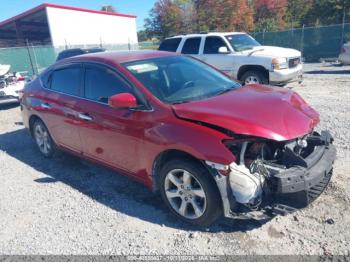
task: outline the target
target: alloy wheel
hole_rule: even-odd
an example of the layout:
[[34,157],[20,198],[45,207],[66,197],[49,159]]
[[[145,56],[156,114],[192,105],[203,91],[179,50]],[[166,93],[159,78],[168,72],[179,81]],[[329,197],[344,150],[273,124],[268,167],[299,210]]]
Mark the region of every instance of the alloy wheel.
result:
[[245,83],[246,85],[253,84],[258,84],[260,83],[260,79],[258,77],[254,76],[249,76],[245,79]]
[[185,170],[181,169],[174,169],[169,172],[166,176],[164,182],[165,194],[172,208],[179,214],[184,217],[188,219],[196,219],[202,216],[206,209],[207,203],[205,191],[204,191],[202,186],[196,178],[189,172]]
[[50,152],[52,148],[52,146],[48,131],[47,130],[42,124],[37,124],[35,127],[34,133],[35,137],[35,140],[38,146],[40,151],[45,155],[48,155]]

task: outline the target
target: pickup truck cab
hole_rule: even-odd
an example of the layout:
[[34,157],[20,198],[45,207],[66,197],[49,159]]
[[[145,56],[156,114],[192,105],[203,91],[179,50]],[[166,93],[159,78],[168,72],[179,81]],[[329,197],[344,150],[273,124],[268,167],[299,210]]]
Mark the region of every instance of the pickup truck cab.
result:
[[212,33],[198,34],[180,35],[165,39],[160,45],[159,50],[179,53],[189,55],[201,60],[215,67],[244,84],[263,84],[284,85],[290,82],[298,81],[300,83],[302,80],[302,71],[301,52],[293,49],[269,46],[262,46],[252,37],[245,33],[229,32],[227,33]]

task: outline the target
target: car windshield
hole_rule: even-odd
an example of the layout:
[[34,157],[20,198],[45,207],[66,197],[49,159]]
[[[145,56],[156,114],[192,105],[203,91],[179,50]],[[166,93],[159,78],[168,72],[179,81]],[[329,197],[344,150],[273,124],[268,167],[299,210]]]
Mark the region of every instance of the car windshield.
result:
[[181,56],[170,56],[127,63],[123,65],[129,71],[155,96],[162,101],[169,104],[182,103],[204,99],[224,93],[240,87],[240,85],[216,70],[207,65],[189,57]]
[[245,34],[234,34],[236,35],[232,35],[226,36],[226,38],[229,42],[234,50],[240,52],[240,51],[249,50],[253,49],[254,47],[261,46],[259,42],[257,42],[254,38],[249,35]]

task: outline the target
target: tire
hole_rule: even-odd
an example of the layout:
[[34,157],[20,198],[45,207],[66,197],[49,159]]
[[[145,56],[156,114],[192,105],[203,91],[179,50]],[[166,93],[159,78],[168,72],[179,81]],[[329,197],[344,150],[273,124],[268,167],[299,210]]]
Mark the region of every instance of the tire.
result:
[[247,71],[246,74],[245,72],[241,78],[241,82],[242,80],[243,85],[254,84],[268,84],[268,80],[264,74],[263,72],[259,71]]
[[37,119],[34,123],[32,127],[32,132],[34,140],[39,150],[45,158],[52,158],[56,150],[55,145],[48,130],[46,126],[43,122],[42,120]]
[[[206,169],[194,161],[190,160],[171,160],[163,166],[160,172],[160,191],[163,200],[172,213],[178,218],[187,223],[202,226],[209,226],[215,222],[222,214],[221,196],[215,183]],[[189,175],[191,179],[187,179]],[[180,207],[187,206],[184,208]]]

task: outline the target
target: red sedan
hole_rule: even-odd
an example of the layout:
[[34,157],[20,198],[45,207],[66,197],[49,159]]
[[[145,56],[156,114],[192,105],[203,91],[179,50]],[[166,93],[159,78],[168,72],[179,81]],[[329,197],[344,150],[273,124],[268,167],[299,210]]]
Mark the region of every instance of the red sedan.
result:
[[307,205],[321,194],[330,180],[336,152],[331,135],[326,131],[318,132],[314,130],[319,121],[319,115],[299,95],[288,89],[258,85],[242,87],[219,71],[192,58],[171,53],[154,51],[110,52],[84,55],[66,59],[55,64],[26,86],[21,100],[23,120],[44,157],[52,157],[57,149],[64,150],[114,169],[143,183],[153,191],[160,193],[164,201],[174,215],[187,222],[202,225],[210,225],[221,216],[236,218],[258,218],[289,212]]

